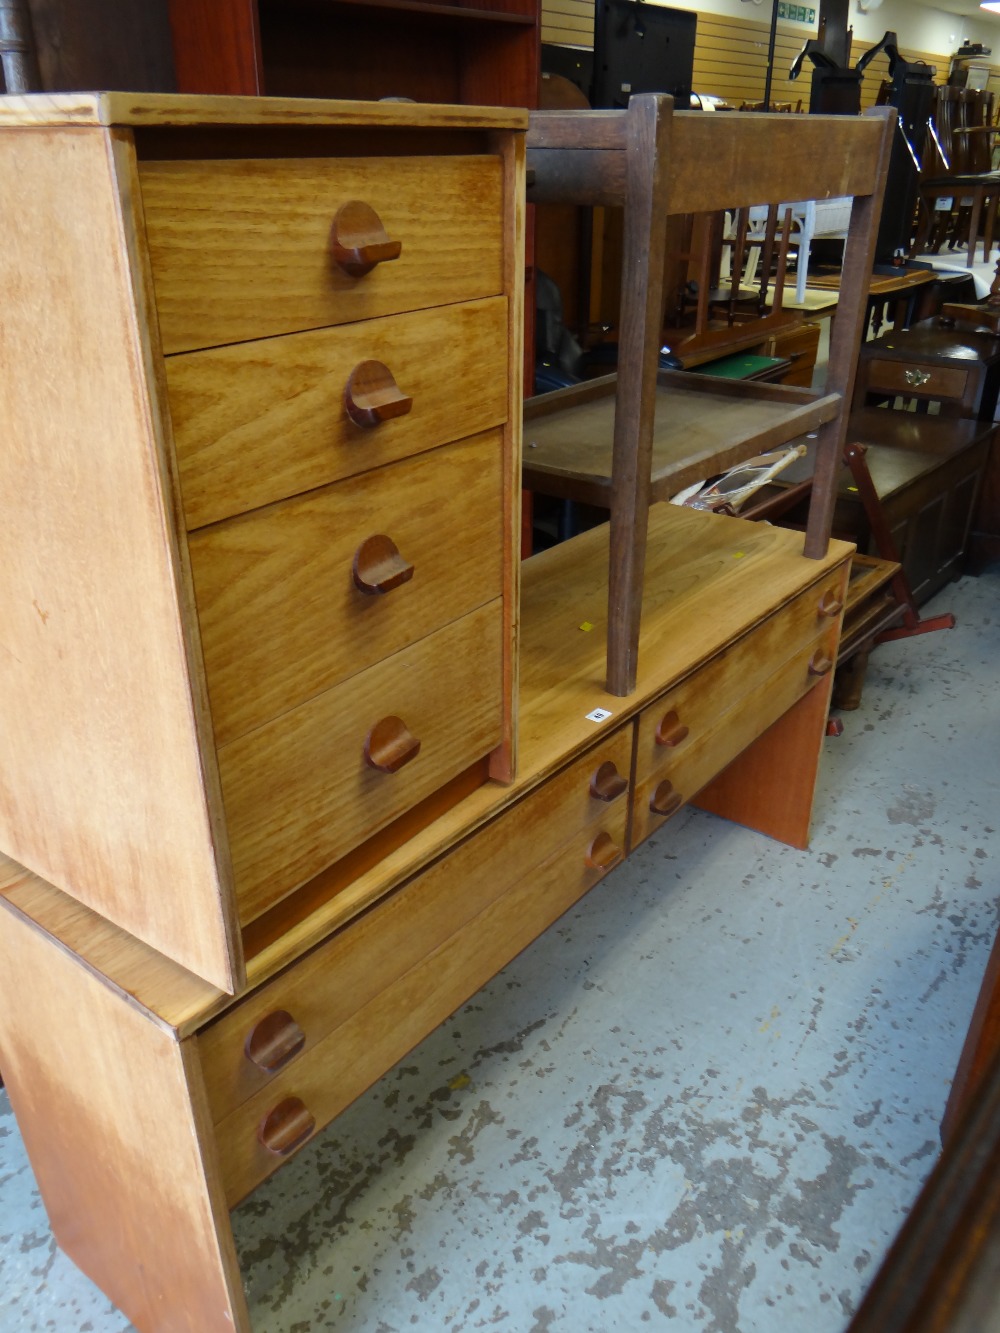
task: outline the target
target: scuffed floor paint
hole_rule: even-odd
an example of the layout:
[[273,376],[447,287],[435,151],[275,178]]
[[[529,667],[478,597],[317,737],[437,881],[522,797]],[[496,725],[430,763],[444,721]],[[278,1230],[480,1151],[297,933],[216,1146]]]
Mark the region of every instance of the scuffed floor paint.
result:
[[[998,790],[1000,786],[1000,569],[945,590],[933,609],[956,611],[959,628],[881,647],[873,655],[861,711],[845,715],[845,734],[827,741],[810,851],[801,854],[692,810],[675,819],[237,1210],[233,1221],[257,1333],[448,1331],[452,1333],[573,1333],[667,1327],[699,1333],[841,1333],[937,1154],[939,1120],[998,920]],[[122,1333],[129,1325],[53,1247],[8,1104],[0,1093],[0,1331]]]

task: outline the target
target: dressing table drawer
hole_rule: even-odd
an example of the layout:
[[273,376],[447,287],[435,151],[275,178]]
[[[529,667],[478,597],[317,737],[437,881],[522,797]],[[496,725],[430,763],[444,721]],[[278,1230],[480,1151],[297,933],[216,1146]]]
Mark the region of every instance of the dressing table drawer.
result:
[[161,340],[165,355],[501,294],[504,288],[503,255],[504,184],[501,160],[490,156],[149,161],[138,165]]
[[[840,568],[808,588],[640,713],[637,741],[636,778],[639,783],[666,763],[678,761],[717,725],[723,711],[730,712],[762,685],[766,686],[790,658],[813,663],[823,674],[823,662],[834,657],[844,601],[844,572]],[[687,786],[685,799],[697,789]]]
[[221,747],[502,595],[502,435],[497,429],[190,534],[189,543],[214,732]]
[[245,925],[299,885],[341,857],[490,752],[501,741],[503,710],[502,604],[498,599],[218,749],[218,758],[239,917]]
[[966,395],[970,374],[978,377],[981,369],[977,363],[966,368],[935,365],[931,362],[916,364],[888,360],[873,356],[866,361],[866,390],[870,392],[961,401]]
[[811,586],[640,714],[637,725],[635,782],[630,848],[650,835],[692,798],[801,697],[834,669],[848,572],[845,564]]
[[360,1094],[386,1066],[405,1054],[433,1024],[440,1022],[616,864],[624,854],[633,727],[630,723],[565,769],[284,973],[230,1010],[198,1036],[198,1047],[221,1152],[227,1194],[232,1204],[277,1168],[289,1153]]
[[657,746],[655,736],[664,712],[664,703],[652,706],[640,716],[637,744],[637,771],[630,836],[630,849],[657,830],[666,819],[677,812],[805,694],[833,671],[839,621],[780,665],[772,666],[766,678],[731,702],[731,706],[674,746]]
[[[507,299],[493,297],[356,323],[178,355],[166,359],[167,385],[186,524],[192,530],[502,424],[507,418]],[[382,363],[409,404],[390,403],[383,420],[351,419],[344,396],[357,368],[372,360]]]

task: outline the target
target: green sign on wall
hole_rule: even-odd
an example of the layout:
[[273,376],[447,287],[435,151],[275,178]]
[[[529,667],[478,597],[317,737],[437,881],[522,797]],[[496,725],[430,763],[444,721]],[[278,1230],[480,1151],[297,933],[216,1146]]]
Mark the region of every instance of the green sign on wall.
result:
[[786,3],[782,0],[778,5],[778,17],[811,24],[816,20],[816,9],[801,5]]

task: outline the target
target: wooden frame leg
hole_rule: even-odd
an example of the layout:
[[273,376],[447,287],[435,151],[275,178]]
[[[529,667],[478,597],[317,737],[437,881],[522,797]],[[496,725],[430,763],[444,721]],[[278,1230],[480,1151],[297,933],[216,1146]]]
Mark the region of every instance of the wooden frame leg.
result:
[[833,680],[831,671],[694,798],[693,805],[801,849],[808,847],[811,816]]
[[667,220],[665,199],[671,115],[652,98],[636,98],[629,107],[627,128],[628,156],[622,272],[621,325],[612,472],[608,622],[607,692],[624,697],[635,690],[651,479],[653,425],[660,337],[662,326],[662,297]]
[[219,1173],[200,1066],[192,1041],[180,1042],[33,926],[10,910],[0,909],[0,1037],[8,1091],[57,1243],[143,1333],[252,1333]]

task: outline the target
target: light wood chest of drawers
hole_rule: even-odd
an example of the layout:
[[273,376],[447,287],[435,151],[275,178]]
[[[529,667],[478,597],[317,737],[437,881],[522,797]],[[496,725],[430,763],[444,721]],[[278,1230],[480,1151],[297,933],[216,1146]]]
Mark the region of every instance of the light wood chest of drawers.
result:
[[372,104],[105,97],[8,99],[0,113],[0,173],[18,186],[3,244],[4,448],[0,484],[12,501],[0,541],[6,650],[0,663],[0,704],[8,731],[0,772],[0,846],[71,895],[205,979],[231,992],[244,985],[243,929],[401,818],[409,833],[460,792],[514,772],[524,113]]

